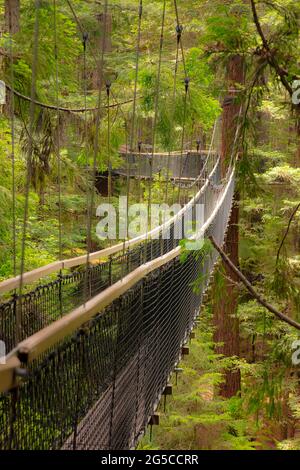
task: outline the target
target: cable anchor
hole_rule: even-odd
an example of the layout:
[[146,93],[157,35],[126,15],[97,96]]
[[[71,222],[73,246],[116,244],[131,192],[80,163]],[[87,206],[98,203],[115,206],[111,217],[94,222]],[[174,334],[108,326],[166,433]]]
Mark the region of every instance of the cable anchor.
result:
[[183,26],[178,24],[176,27],[177,38],[177,42],[179,45],[179,41],[180,42],[183,30]]
[[186,93],[187,93],[189,89],[190,79],[189,77],[186,77],[184,81],[185,85],[185,89]]
[[89,38],[89,36],[87,32],[83,32],[82,38],[82,42],[84,50],[85,52],[86,48],[86,45]]
[[139,9],[139,13],[137,14],[139,14],[139,18],[141,19],[143,11],[143,8],[142,1],[140,1]]
[[107,81],[106,84],[106,89],[107,95],[109,98],[110,94],[111,82],[109,81]]

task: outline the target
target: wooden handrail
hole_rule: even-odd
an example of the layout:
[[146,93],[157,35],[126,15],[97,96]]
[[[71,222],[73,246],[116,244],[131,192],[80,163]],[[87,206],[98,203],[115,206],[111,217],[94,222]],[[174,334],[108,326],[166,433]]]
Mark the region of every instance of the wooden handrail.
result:
[[6,360],[6,364],[0,364],[0,393],[6,392],[7,391],[13,388],[16,384],[16,369],[20,367],[21,366],[21,362],[20,361],[16,355],[14,355]]
[[[205,183],[199,191],[176,215],[171,218],[164,224],[142,235],[135,238],[98,251],[87,255],[87,254],[69,259],[54,262],[23,274],[22,284],[24,285],[36,282],[41,278],[61,270],[83,265],[87,262],[87,256],[90,261],[95,261],[105,259],[109,256],[114,254],[124,249],[127,249],[149,238],[153,238],[161,231],[166,229],[179,218],[188,210],[207,188],[208,184],[208,180],[215,172],[219,162],[219,158]],[[0,295],[18,288],[20,284],[20,275],[0,282]]]
[[[15,385],[15,378],[14,369],[19,366],[19,357],[26,358],[28,364],[33,361],[62,340],[72,334],[97,314],[101,313],[105,308],[145,277],[153,271],[179,256],[182,248],[179,246],[168,253],[139,267],[119,281],[68,314],[19,343],[16,348],[9,353],[7,357],[7,367],[0,365],[0,391],[8,390]],[[220,197],[217,204],[209,218],[199,230],[191,239],[200,239],[205,236],[206,231],[216,216],[220,206],[222,205],[227,194],[234,175],[234,169],[230,176],[226,187]]]

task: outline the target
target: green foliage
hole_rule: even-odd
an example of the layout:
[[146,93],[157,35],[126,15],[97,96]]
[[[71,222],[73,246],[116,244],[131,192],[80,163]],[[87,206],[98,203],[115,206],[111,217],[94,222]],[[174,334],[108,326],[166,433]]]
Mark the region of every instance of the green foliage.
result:
[[214,388],[218,386],[222,380],[221,372],[225,364],[224,360],[214,353],[213,332],[210,321],[210,317],[207,311],[203,311],[200,325],[196,330],[196,339],[190,344],[190,355],[185,358],[180,366],[185,370],[178,378],[178,385],[174,387],[174,394],[167,402],[166,414],[160,406],[161,422],[159,427],[153,428],[154,440],[150,442],[148,433],[140,444],[139,449],[180,449],[191,450],[195,449],[210,450],[254,450],[256,443],[252,438],[255,434],[255,424],[248,421],[241,404],[241,399],[237,398],[225,401],[214,394]]
[[[133,145],[136,149],[138,140],[148,144],[152,142],[156,91],[159,85],[157,125],[155,131],[155,149],[166,151],[180,149],[184,127],[185,144],[199,136],[209,138],[212,125],[221,112],[220,102],[225,94],[225,76],[229,59],[238,54],[244,57],[246,77],[241,96],[246,114],[241,117],[240,159],[237,165],[237,188],[240,193],[240,267],[258,291],[279,309],[299,320],[300,298],[299,213],[295,217],[277,263],[276,256],[292,210],[299,201],[300,172],[296,154],[299,136],[292,130],[299,124],[296,109],[293,114],[277,72],[269,63],[253,21],[250,3],[242,0],[222,1],[188,0],[180,4],[186,72],[190,80],[189,95],[185,101],[184,68],[180,50],[175,89],[174,87],[176,44],[174,4],[168,0],[160,83],[157,79],[162,1],[153,0],[145,2],[142,28],[137,107]],[[210,312],[205,311],[188,359],[184,361],[185,374],[179,380],[178,392],[170,404],[152,443],[146,437],[141,446],[145,449],[161,448],[250,450],[264,446],[257,438],[257,431],[267,419],[280,424],[284,419],[282,405],[288,403],[296,420],[300,415],[295,381],[291,376],[291,344],[297,337],[294,331],[274,318],[268,311],[249,298],[248,294],[241,288],[238,311],[241,340],[247,352],[240,358],[225,357],[215,353]],[[36,106],[31,127],[29,103],[15,98],[15,154],[17,269],[20,264],[27,162],[32,164],[25,263],[27,270],[49,263],[58,258],[58,204],[61,199],[63,256],[76,256],[85,252],[86,242],[88,195],[92,188],[92,170],[95,158],[97,172],[107,172],[109,161],[114,169],[122,165],[118,149],[129,144],[132,119],[132,104],[110,110],[110,138],[108,143],[108,113],[104,107],[107,97],[103,88],[98,136],[96,113],[59,113]],[[72,1],[84,31],[90,32],[86,54],[86,83],[84,79],[84,60],[81,33],[66,2],[57,0],[57,65],[55,58],[53,2],[42,1],[38,13],[32,1],[24,0],[21,4],[21,30],[11,40],[5,31],[0,38],[2,75],[8,83],[14,75],[14,88],[25,95],[31,96],[34,26],[37,13],[39,21],[39,37],[36,99],[49,103],[69,107],[98,107],[100,73],[112,82],[112,102],[132,99],[136,68],[137,2],[133,0],[110,0],[109,7],[112,15],[111,50],[105,53],[103,70],[98,70],[101,29],[99,2]],[[299,74],[299,3],[292,0],[263,1],[256,3],[260,20],[270,48],[290,84]],[[13,275],[11,129],[7,108],[0,117],[0,280]],[[216,396],[215,391],[222,382],[224,369],[238,369],[242,375],[242,394],[226,401]],[[163,168],[160,174],[154,175],[151,190],[152,203],[163,202],[168,192],[168,203],[177,200],[178,189],[166,180],[166,172]],[[202,264],[213,249],[207,239],[201,248],[192,253],[186,249],[187,240],[183,240],[181,262],[193,255]],[[216,272],[212,301],[217,301],[225,295],[224,268]],[[277,446],[281,449],[299,448],[299,441],[286,440]],[[142,183],[143,200],[148,201],[150,189],[148,183]],[[200,276],[193,285],[196,293],[207,280]],[[137,188],[131,188],[130,201],[137,201]],[[106,199],[96,193],[94,205]],[[60,170],[58,163],[58,135],[60,143]],[[12,69],[9,57],[11,43],[13,52]],[[62,193],[59,198],[59,173]],[[95,250],[99,244],[92,236]],[[56,84],[56,64],[58,75],[58,88]],[[118,190],[125,189],[119,181]],[[93,235],[96,221],[93,217]]]
[[209,44],[220,43],[229,50],[247,48],[252,43],[251,24],[249,21],[249,9],[242,0],[236,0],[234,1],[225,3],[223,2],[216,2],[213,6],[215,11],[207,17],[207,22],[206,34],[203,40],[204,42]]

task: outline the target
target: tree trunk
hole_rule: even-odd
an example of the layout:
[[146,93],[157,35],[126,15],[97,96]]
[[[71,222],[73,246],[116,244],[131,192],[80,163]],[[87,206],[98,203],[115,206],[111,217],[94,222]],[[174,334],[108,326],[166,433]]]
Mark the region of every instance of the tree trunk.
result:
[[[102,48],[104,45],[104,54],[109,54],[112,50],[112,15],[108,12],[106,15],[103,13],[97,15],[96,18],[98,26],[95,32],[94,42],[94,46],[96,54],[99,61],[100,59]],[[91,74],[92,88],[97,90],[101,81],[100,76],[101,72],[98,67],[97,67],[92,70]],[[103,39],[103,35],[105,35],[105,39]],[[103,80],[103,84],[105,83]]]
[[[220,294],[216,296],[213,305],[214,323],[215,329],[214,336],[214,340],[217,344],[216,349],[217,354],[221,354],[226,357],[239,356],[239,323],[236,314],[238,303],[238,290],[235,284],[230,281],[229,277],[234,281],[236,280],[227,266],[223,265],[222,268],[225,274]],[[236,193],[233,208],[231,214],[224,250],[230,258],[233,263],[237,266],[239,261],[238,254],[239,230],[238,231],[239,209],[238,195]],[[227,398],[235,395],[240,389],[240,371],[224,370],[224,381],[220,386],[219,394]]]
[[[5,11],[4,32],[13,35],[19,32],[20,28],[20,0],[5,0]],[[6,103],[3,108],[3,112],[6,116],[10,116],[11,112],[12,101],[11,92],[6,93]],[[0,59],[0,69],[3,74],[3,68],[7,66],[6,61],[3,61],[1,56]]]
[[[238,289],[228,278],[235,280],[233,275],[224,264],[223,267],[225,274],[221,295],[216,295],[213,304],[214,323],[215,327],[214,342],[219,343],[216,348],[216,352],[227,357],[235,356],[239,356],[239,325],[236,315],[235,317],[238,304]],[[236,131],[240,107],[240,103],[237,99],[238,93],[238,89],[236,85],[244,83],[244,60],[242,56],[236,55],[229,60],[227,71],[227,78],[228,94],[225,98],[223,106],[221,154],[222,177],[224,177],[231,157]],[[224,249],[234,264],[238,266],[239,262],[238,250],[239,242],[239,195],[237,191],[234,196],[233,206],[229,223]],[[227,398],[235,395],[240,389],[240,371],[225,370],[224,373],[224,382],[220,387],[220,394]]]
[[239,55],[234,55],[229,61],[227,68],[227,79],[226,79],[228,91],[223,103],[222,126],[221,156],[222,162],[222,176],[225,176],[226,172],[231,156],[236,133],[237,124],[239,115],[240,107],[239,97],[240,93],[237,84],[244,84],[245,79],[244,64],[244,58]]
[[20,0],[5,0],[5,29],[6,31],[11,33],[12,34],[16,34],[20,29]]

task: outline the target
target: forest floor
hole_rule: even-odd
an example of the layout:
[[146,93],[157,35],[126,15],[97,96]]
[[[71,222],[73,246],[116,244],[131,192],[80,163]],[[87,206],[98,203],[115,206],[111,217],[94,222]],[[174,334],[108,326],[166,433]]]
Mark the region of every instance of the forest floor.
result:
[[240,399],[235,397],[228,400],[224,400],[215,394],[215,390],[220,380],[220,373],[216,366],[217,358],[213,351],[211,339],[207,326],[207,319],[202,316],[203,322],[195,331],[197,337],[190,341],[190,354],[184,357],[179,367],[183,369],[182,373],[178,374],[177,383],[175,373],[172,378],[173,395],[167,397],[165,411],[163,398],[157,411],[160,416],[160,425],[152,427],[152,433],[149,426],[146,434],[140,444],[138,449],[169,450],[175,449],[180,450],[276,450],[278,441],[274,437],[274,431],[269,427],[267,422],[256,423],[254,419],[241,412]]

